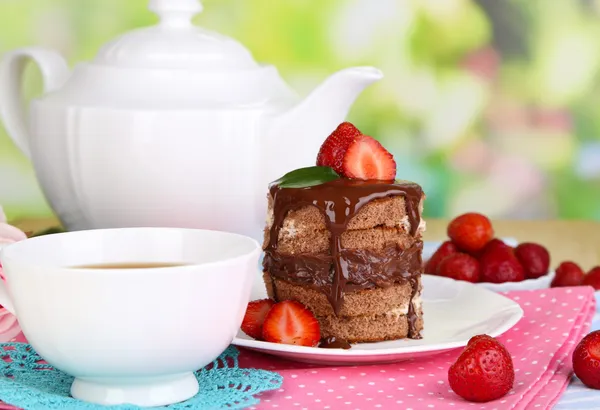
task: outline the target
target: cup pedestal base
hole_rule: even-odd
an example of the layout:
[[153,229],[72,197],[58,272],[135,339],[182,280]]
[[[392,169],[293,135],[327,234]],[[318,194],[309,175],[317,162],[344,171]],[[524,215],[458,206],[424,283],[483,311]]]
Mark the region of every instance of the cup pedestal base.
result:
[[199,387],[196,377],[193,373],[186,373],[178,375],[149,378],[124,379],[76,378],[71,387],[71,394],[74,398],[85,401],[105,405],[131,404],[144,407],[163,406],[184,401],[192,397],[198,393]]

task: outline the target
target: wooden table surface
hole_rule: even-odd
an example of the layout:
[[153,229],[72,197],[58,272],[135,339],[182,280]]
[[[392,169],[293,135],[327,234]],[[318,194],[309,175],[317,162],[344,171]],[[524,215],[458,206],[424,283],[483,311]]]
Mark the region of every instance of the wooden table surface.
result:
[[[586,270],[596,265],[600,265],[600,222],[565,220],[552,220],[548,221],[536,220],[498,220],[493,222],[494,227],[497,237],[509,237],[516,238],[519,242],[532,241],[542,244],[548,248],[551,254],[553,268],[561,262],[565,260],[572,260],[578,263]],[[446,227],[449,220],[435,219],[427,219],[427,230],[425,234],[425,240],[444,240],[446,236]],[[36,232],[59,225],[54,218],[17,221],[13,223],[23,230]]]

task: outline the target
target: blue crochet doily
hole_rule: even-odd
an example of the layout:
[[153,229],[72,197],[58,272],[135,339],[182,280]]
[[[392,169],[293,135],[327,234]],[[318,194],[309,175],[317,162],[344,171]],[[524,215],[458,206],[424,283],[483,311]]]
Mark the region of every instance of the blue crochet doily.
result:
[[[104,406],[88,403],[70,397],[70,386],[74,378],[44,363],[39,363],[43,360],[28,344],[18,343],[0,343],[0,355],[11,360],[1,360],[3,377],[0,377],[0,400],[17,407],[28,410],[67,409],[78,409],[95,410],[104,409],[127,410],[140,409],[140,407],[132,405]],[[255,369],[243,369],[238,367],[238,350],[231,345],[221,356],[210,365],[196,372],[196,376],[200,385],[200,392],[192,398],[184,402],[162,407],[153,407],[153,409],[168,409],[172,410],[195,409],[239,409],[258,404],[259,400],[253,396],[258,393],[279,388],[282,383],[282,377],[277,373]]]

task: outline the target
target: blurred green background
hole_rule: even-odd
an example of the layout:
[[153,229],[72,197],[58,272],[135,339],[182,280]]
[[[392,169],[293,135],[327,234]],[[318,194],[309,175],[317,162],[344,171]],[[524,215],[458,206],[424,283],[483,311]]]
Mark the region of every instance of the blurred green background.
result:
[[[238,39],[251,50],[258,61],[275,64],[287,81],[302,93],[307,93],[330,73],[351,65],[374,65],[385,71],[386,79],[364,91],[355,104],[348,118],[364,132],[381,140],[397,159],[399,177],[422,183],[428,195],[426,214],[430,217],[451,216],[464,211],[477,210],[498,218],[559,218],[600,219],[600,46],[600,0],[284,0],[204,0],[205,11],[196,18],[197,23]],[[42,45],[57,49],[72,62],[92,59],[100,46],[129,29],[156,22],[145,0],[0,0],[0,54],[23,45]],[[31,167],[0,127],[0,201],[11,218],[42,217],[52,214],[39,190]],[[31,68],[26,75],[25,92],[32,97],[41,90],[39,74]]]

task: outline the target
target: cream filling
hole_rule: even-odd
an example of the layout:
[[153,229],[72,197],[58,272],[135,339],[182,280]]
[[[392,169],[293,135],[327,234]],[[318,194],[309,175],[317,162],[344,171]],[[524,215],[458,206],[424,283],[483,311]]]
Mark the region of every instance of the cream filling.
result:
[[409,308],[407,303],[406,305],[393,309],[387,312],[386,311],[386,315],[398,317],[407,315]]
[[412,301],[414,312],[420,312],[422,308],[422,300],[420,292],[416,294]]

